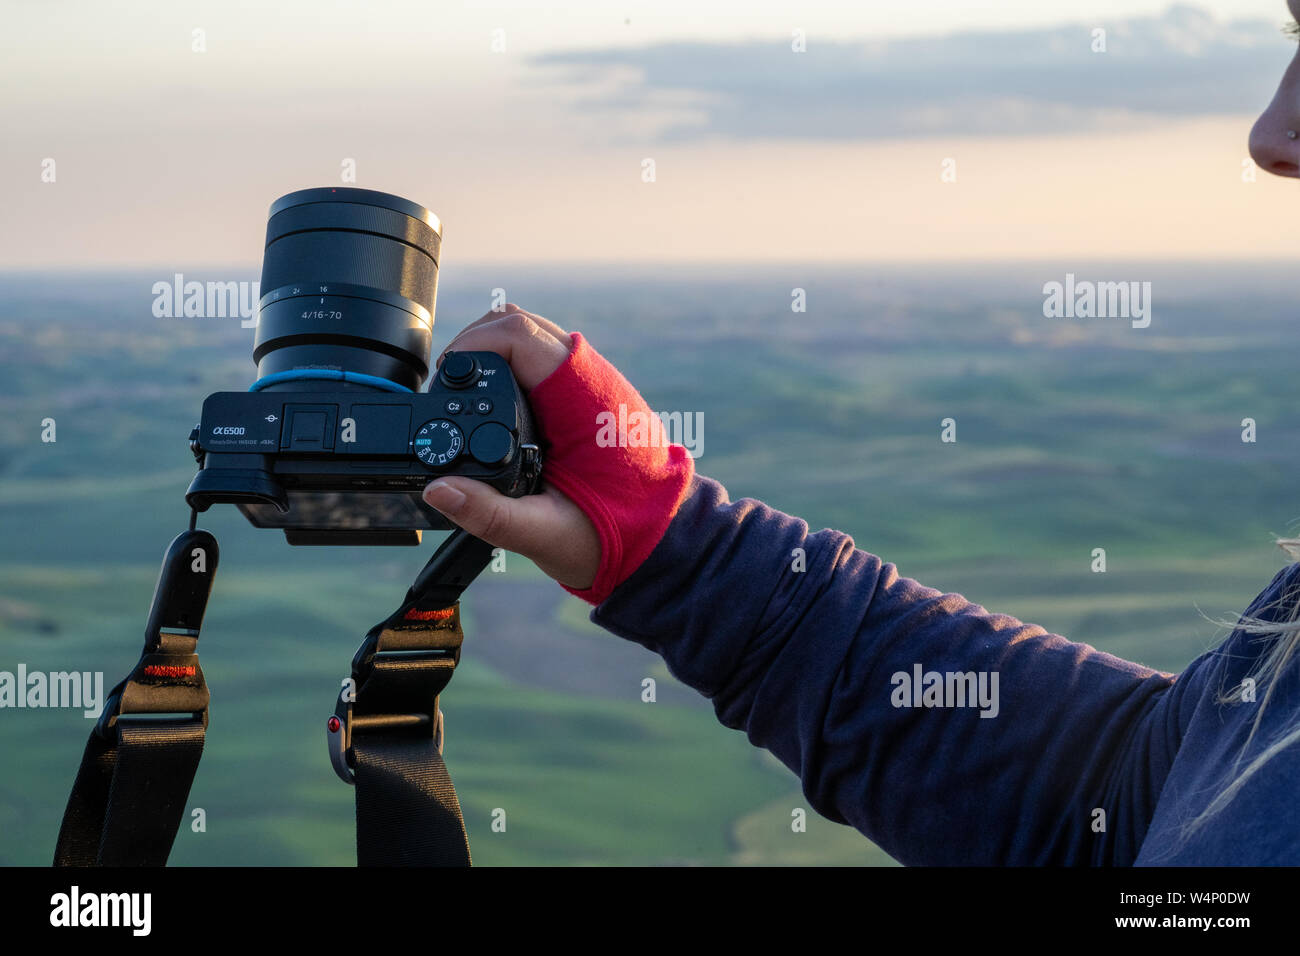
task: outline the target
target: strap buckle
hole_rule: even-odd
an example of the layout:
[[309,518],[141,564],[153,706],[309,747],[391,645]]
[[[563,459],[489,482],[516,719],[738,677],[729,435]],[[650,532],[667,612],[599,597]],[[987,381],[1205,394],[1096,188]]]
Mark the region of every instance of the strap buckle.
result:
[[432,611],[424,611],[413,601],[369,632],[354,657],[351,679],[343,682],[333,715],[326,720],[327,748],[334,771],[345,784],[356,785],[353,735],[376,733],[433,738],[438,753],[442,754],[444,719],[438,704],[440,694],[449,682],[459,659],[461,639],[458,605]]
[[128,676],[111,690],[93,733],[106,741],[114,741],[117,721],[121,718],[139,717],[142,723],[151,719],[149,715],[189,713],[206,730],[208,722],[209,693],[197,657],[198,638],[219,557],[217,539],[207,531],[192,529],[175,537],[165,553],[146,625],[144,649],[139,660]]
[[159,715],[188,713],[207,730],[210,695],[196,653],[197,637],[162,632],[155,650],[145,652],[127,677],[112,689],[96,724],[94,733],[106,742],[115,740],[116,726],[120,719],[140,718],[141,722],[149,721],[162,722]]
[[[430,721],[428,714],[403,714],[354,717],[352,701],[345,700],[341,693],[335,713],[326,721],[327,747],[331,764],[337,776],[346,784],[355,786],[356,782],[352,744],[353,734],[377,731],[388,732],[408,731],[421,736],[428,732]],[[444,714],[435,702],[432,730],[435,746],[440,755],[443,750]]]

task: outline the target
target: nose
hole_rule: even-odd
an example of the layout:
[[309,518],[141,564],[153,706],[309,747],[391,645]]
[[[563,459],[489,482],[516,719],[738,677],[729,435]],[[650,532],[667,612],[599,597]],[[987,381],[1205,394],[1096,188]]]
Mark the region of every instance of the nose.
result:
[[1276,99],[1256,121],[1249,138],[1249,153],[1258,167],[1275,175],[1292,178],[1300,178],[1300,110],[1284,110]]
[[1257,167],[1275,175],[1291,178],[1300,178],[1300,51],[1285,71],[1272,100],[1253,126],[1249,139],[1249,152]]

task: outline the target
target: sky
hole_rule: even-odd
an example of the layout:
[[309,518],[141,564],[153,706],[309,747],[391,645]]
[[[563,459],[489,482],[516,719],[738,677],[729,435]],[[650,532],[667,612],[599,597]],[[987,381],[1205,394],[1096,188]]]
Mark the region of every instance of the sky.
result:
[[0,188],[3,200],[0,269],[258,265],[268,205],[281,194],[312,185],[354,185],[397,193],[430,207],[445,223],[444,254],[466,263],[965,260],[995,258],[1286,258],[1300,251],[1289,205],[1298,182],[1245,175],[1247,134],[1296,48],[1279,28],[1289,19],[1283,0],[1194,3],[911,0],[772,2],[467,2],[103,3],[7,3],[0,43]]

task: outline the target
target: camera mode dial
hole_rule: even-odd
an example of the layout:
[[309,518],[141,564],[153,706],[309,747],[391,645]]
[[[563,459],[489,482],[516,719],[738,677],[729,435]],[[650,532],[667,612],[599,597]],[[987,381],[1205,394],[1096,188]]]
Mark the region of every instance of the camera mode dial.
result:
[[452,422],[442,419],[435,419],[424,424],[416,434],[413,444],[416,457],[425,465],[432,468],[440,468],[451,464],[464,448],[464,436],[459,427]]

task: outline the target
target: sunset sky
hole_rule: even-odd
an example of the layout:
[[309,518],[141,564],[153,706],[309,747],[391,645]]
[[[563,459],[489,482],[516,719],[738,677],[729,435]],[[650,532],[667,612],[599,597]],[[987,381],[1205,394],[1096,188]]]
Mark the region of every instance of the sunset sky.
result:
[[[965,0],[759,2],[345,3],[34,3],[8,6],[0,42],[0,162],[5,228],[0,238],[0,268],[256,266],[269,203],[294,188],[340,183],[345,161],[355,161],[356,185],[398,193],[431,207],[446,223],[445,254],[463,262],[963,259],[1077,256],[1087,258],[1288,257],[1300,252],[1297,182],[1265,176],[1243,183],[1247,133],[1295,49],[1279,28],[1289,19],[1283,0],[1221,0],[1180,6],[1131,0],[1075,4],[1001,0],[995,16]],[[1106,53],[1090,49],[1096,28],[1106,29]],[[941,182],[944,159],[955,160],[956,182]],[[806,53],[791,50],[795,29],[806,35]],[[46,159],[54,159],[55,182],[41,182]],[[644,161],[654,160],[655,182],[643,182]]]

